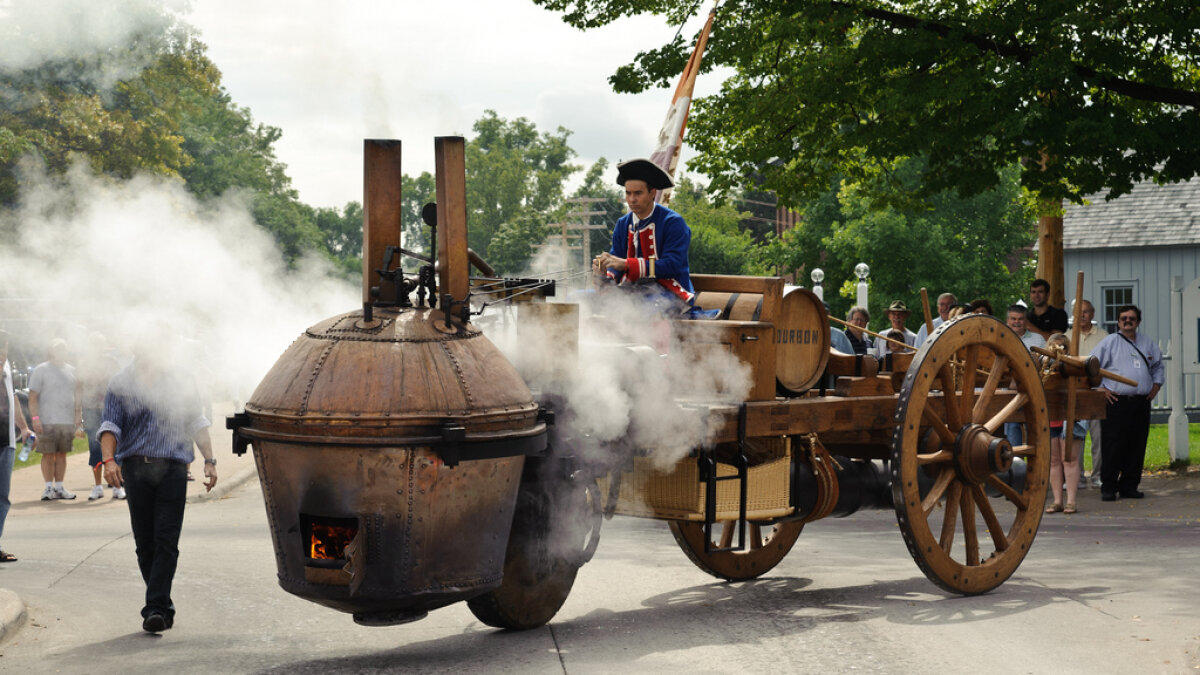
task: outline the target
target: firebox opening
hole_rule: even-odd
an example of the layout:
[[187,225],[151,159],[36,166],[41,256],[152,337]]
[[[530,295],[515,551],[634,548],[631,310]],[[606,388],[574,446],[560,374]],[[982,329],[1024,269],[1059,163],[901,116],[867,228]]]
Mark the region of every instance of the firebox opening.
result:
[[358,532],[358,521],[354,518],[337,518],[314,516],[301,513],[301,533],[306,559],[306,565],[314,567],[337,568],[343,567],[347,561],[346,549],[354,539]]

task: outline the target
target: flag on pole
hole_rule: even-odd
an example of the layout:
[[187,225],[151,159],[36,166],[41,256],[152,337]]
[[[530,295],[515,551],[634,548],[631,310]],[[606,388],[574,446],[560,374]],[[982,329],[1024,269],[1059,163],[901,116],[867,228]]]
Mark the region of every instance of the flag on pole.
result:
[[[672,102],[658,136],[658,145],[649,158],[674,179],[693,95],[694,86],[719,1],[716,0],[678,83]],[[671,189],[658,190],[657,201],[665,205],[669,202]]]

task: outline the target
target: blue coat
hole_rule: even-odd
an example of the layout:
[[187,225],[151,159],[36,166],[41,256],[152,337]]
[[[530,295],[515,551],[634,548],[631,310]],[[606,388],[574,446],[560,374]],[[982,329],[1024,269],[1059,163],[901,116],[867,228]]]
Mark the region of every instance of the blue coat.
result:
[[654,279],[667,291],[690,305],[695,295],[690,279],[688,260],[691,232],[683,218],[676,212],[660,204],[655,204],[653,211],[648,217],[634,223],[635,215],[630,212],[619,219],[614,229],[610,254],[627,259],[628,271],[623,273],[609,267],[608,276],[620,282],[634,282],[644,279]]

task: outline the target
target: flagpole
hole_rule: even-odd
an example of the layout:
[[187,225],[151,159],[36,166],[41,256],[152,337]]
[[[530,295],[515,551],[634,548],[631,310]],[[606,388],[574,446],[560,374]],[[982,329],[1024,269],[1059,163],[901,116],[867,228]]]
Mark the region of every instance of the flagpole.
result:
[[[696,80],[712,26],[720,0],[714,0],[713,6],[697,40],[696,45],[682,73],[673,96],[671,105],[658,137],[658,145],[651,157],[651,161],[660,166],[674,180],[690,110]],[[658,192],[658,201],[665,205],[669,203],[671,190],[665,189]]]

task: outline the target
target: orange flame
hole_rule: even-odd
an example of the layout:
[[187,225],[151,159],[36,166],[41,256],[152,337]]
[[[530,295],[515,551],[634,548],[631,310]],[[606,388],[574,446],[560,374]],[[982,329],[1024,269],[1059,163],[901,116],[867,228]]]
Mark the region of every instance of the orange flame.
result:
[[345,557],[344,552],[356,534],[356,527],[313,523],[311,529],[311,536],[309,557],[313,559],[339,560]]

